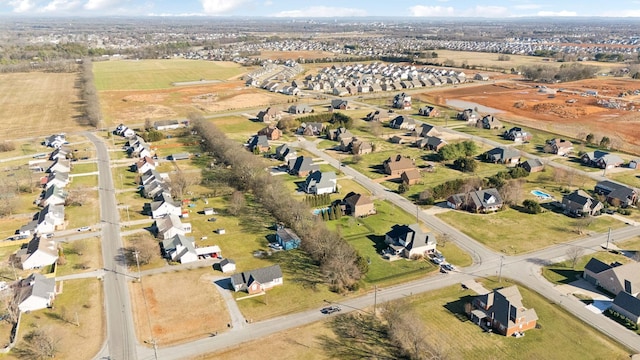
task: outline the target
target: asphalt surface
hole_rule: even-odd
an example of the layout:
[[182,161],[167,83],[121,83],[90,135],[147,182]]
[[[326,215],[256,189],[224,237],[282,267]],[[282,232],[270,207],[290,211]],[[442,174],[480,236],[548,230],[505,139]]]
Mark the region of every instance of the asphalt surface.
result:
[[130,297],[127,282],[132,279],[127,273],[127,269],[121,254],[122,243],[120,235],[120,222],[110,164],[108,150],[102,139],[89,132],[82,133],[95,145],[98,162],[100,211],[102,238],[102,250],[104,269],[103,283],[107,325],[107,341],[96,358],[115,360],[130,360],[137,359],[137,343],[134,328]]

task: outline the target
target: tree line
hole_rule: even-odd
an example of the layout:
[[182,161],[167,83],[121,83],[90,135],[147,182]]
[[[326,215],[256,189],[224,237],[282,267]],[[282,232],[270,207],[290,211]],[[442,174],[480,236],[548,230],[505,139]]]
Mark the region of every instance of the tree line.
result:
[[101,120],[101,112],[99,100],[95,85],[92,67],[92,60],[89,58],[85,58],[82,63],[80,75],[80,79],[81,89],[80,96],[83,102],[83,110],[85,118],[89,124],[95,127],[99,127]]
[[556,67],[548,65],[525,65],[518,67],[519,70],[526,79],[534,81],[549,82],[560,82],[575,81],[585,79],[593,78],[597,72],[597,68],[593,66],[589,66],[581,64],[574,63],[572,64],[564,64],[559,67]]
[[199,115],[191,114],[189,117],[194,125],[194,129],[202,139],[203,151],[212,153],[219,165],[228,168],[226,182],[240,191],[251,192],[256,200],[279,221],[297,233],[302,240],[301,249],[309,254],[314,263],[319,266],[332,291],[341,292],[357,289],[358,282],[367,270],[367,262],[349,244],[336,233],[328,230],[320,218],[313,215],[311,209],[308,205],[293,198],[283,182],[279,178],[270,176],[264,169],[263,160],[242,149],[240,144],[227,138],[225,134],[213,124],[206,121]]

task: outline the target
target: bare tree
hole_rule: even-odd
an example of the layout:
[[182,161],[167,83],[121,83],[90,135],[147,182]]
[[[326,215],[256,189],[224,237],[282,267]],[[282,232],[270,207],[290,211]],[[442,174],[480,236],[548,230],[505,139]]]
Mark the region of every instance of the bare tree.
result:
[[46,359],[53,358],[58,351],[58,340],[53,337],[48,331],[41,329],[34,329],[25,335],[23,345],[16,351],[21,358],[38,359]]
[[382,135],[383,130],[382,125],[379,121],[371,121],[369,125],[369,130],[371,134],[378,137],[378,136]]
[[580,247],[576,246],[572,246],[567,249],[566,254],[572,266],[572,269],[575,269],[577,263],[584,253],[584,249]]
[[175,172],[170,174],[169,176],[171,184],[171,191],[174,198],[178,199],[182,199],[184,195],[188,188],[195,185],[200,184],[202,178],[199,172],[195,173],[189,172],[189,173],[179,170]]
[[241,213],[244,208],[246,205],[246,200],[243,192],[238,191],[234,191],[232,195],[229,203],[228,210],[230,214],[236,216]]
[[583,235],[584,234],[587,227],[592,223],[594,219],[590,216],[586,215],[579,219],[578,219],[574,222],[574,226],[576,231],[579,235]]
[[143,234],[139,234],[131,240],[131,246],[127,249],[126,253],[128,264],[135,264],[136,260],[135,255],[137,251],[139,264],[145,265],[150,263],[159,257],[159,246],[157,241],[152,238],[149,234],[145,233]]
[[70,189],[68,192],[66,200],[64,205],[71,206],[81,206],[87,203],[89,196],[90,191],[87,187],[83,186],[78,188]]

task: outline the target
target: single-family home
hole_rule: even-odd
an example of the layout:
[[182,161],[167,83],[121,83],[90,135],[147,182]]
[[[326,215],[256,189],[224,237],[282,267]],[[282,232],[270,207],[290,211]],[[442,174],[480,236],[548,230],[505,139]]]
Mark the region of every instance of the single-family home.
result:
[[624,160],[617,155],[608,153],[603,151],[596,150],[596,151],[586,153],[582,155],[581,160],[583,164],[604,169],[608,169],[620,166],[624,163]]
[[611,310],[616,312],[625,317],[634,323],[640,324],[640,293],[636,296],[623,291],[620,291],[614,299],[612,303]]
[[369,142],[362,141],[354,137],[351,141],[347,149],[348,152],[349,150],[352,154],[357,155],[362,155],[369,154],[374,151],[373,150],[373,143]]
[[281,226],[277,226],[276,234],[275,235],[277,243],[285,250],[297,249],[300,245],[301,241],[299,237],[292,229]]
[[615,266],[607,264],[595,258],[591,258],[585,267],[583,274],[584,279],[594,285],[600,287],[613,294],[617,294],[621,292],[626,292],[630,294],[636,294],[640,292],[640,262],[632,262],[625,264],[614,264]]
[[412,105],[412,101],[411,96],[403,92],[403,93],[395,95],[393,99],[392,106],[393,108],[400,109],[408,110],[411,109]]
[[423,116],[430,117],[436,117],[440,116],[440,111],[434,107],[432,106],[424,106],[419,109],[418,113]]
[[316,136],[321,135],[325,127],[323,123],[315,122],[311,123],[301,123],[299,129],[298,127],[297,133],[306,136]]
[[435,128],[435,126],[428,124],[422,124],[420,127],[418,136],[425,137],[436,137],[441,135],[439,131]]
[[474,80],[487,81],[490,79],[489,75],[484,73],[476,73],[473,78]]
[[54,185],[44,190],[41,198],[38,204],[39,206],[44,207],[50,205],[64,205],[66,201],[67,197],[66,191],[62,188],[61,188]]
[[400,153],[396,155],[391,157],[384,161],[383,164],[384,170],[386,174],[394,176],[400,176],[404,172],[408,170],[415,169],[415,164],[413,160],[407,157],[402,156]]
[[160,120],[154,122],[153,127],[158,131],[172,130],[180,128],[182,125],[177,121],[179,120]]
[[516,149],[509,147],[496,147],[484,153],[484,159],[490,162],[503,164],[510,165],[518,165],[520,158],[520,152]]
[[41,268],[55,263],[58,258],[58,250],[54,239],[36,235],[27,243],[25,247],[21,249],[16,253],[16,257],[20,259],[23,270]]
[[58,148],[63,146],[63,145],[67,143],[66,139],[66,135],[63,133],[59,134],[55,134],[48,137],[44,140],[43,144],[48,147]]
[[189,223],[182,223],[179,217],[173,214],[169,214],[155,220],[155,228],[157,235],[158,239],[165,240],[173,237],[176,235],[184,235],[192,231],[191,224]]
[[67,186],[69,182],[69,173],[67,172],[54,172],[49,174],[46,178],[45,188],[48,188],[52,186],[55,186],[59,188],[63,188]]
[[268,140],[279,140],[282,135],[282,131],[275,126],[271,125],[262,129],[257,132],[257,135],[262,135],[266,136]]
[[576,190],[573,192],[562,197],[562,206],[565,213],[572,216],[595,215],[599,214],[603,207],[603,204],[599,201],[593,198],[588,194],[581,190]]
[[147,212],[150,213],[153,219],[157,219],[171,214],[178,216],[182,215],[181,214],[181,204],[173,200],[169,194],[162,193],[158,200],[148,204]]
[[145,185],[150,182],[157,180],[165,181],[164,180],[169,176],[165,173],[161,173],[154,169],[150,169],[144,173],[140,176],[140,185]]
[[356,217],[362,217],[372,215],[376,213],[375,206],[373,200],[368,196],[351,192],[347,194],[343,200],[343,202],[345,209],[345,214],[350,215]]
[[489,293],[480,295],[473,300],[470,316],[472,321],[484,328],[490,328],[505,336],[511,336],[535,328],[538,318],[537,314],[534,309],[528,309],[523,306],[522,301],[522,296],[517,287],[515,285],[505,288],[496,289]]
[[456,117],[457,120],[460,120],[469,122],[476,123],[479,117],[478,112],[472,109],[465,109],[457,114]]
[[605,180],[597,183],[594,190],[597,194],[605,195],[607,202],[611,205],[625,207],[636,204],[638,197],[638,190],[619,183],[607,180]]
[[343,127],[340,127],[336,129],[331,129],[327,131],[327,138],[330,140],[336,141],[340,141],[343,139],[349,138],[349,139],[354,137],[355,135],[352,133],[347,129]]
[[526,161],[520,164],[520,168],[521,167],[530,173],[543,171],[544,169],[544,165],[540,159],[536,158],[534,159],[529,159]]
[[47,173],[61,172],[65,173],[69,173],[71,169],[71,163],[69,159],[61,159],[59,158],[54,161],[53,162],[46,170]]
[[422,148],[433,151],[438,151],[444,146],[447,144],[444,140],[438,137],[434,136],[428,136],[426,137],[417,139],[415,144],[417,148]]
[[399,115],[390,121],[389,126],[394,129],[402,129],[411,131],[415,130],[416,126],[416,123],[414,119],[408,116],[404,115]]
[[413,185],[417,184],[421,182],[422,178],[420,171],[414,168],[415,169],[410,169],[403,172],[400,177],[402,182],[408,185]]
[[311,113],[314,111],[313,110],[309,105],[305,104],[300,104],[298,105],[293,105],[289,107],[288,112],[291,114],[302,114]]
[[374,121],[383,122],[388,121],[389,117],[389,113],[384,111],[383,111],[376,110],[366,115],[365,120],[368,121]]
[[281,116],[280,111],[275,108],[269,106],[266,110],[262,111],[260,111],[257,115],[257,119],[262,122],[272,122],[280,120]]
[[318,195],[327,194],[333,193],[337,191],[337,177],[334,171],[328,172],[314,171],[308,175],[303,186],[303,188],[306,193]]
[[510,140],[516,142],[527,142],[531,140],[532,139],[532,135],[526,131],[523,130],[519,127],[512,127],[512,128],[504,132],[503,137],[508,140]]
[[549,153],[556,154],[562,156],[569,154],[573,151],[573,146],[572,142],[564,139],[555,138],[546,141],[543,150],[545,153]]
[[476,125],[476,127],[486,129],[499,129],[503,127],[503,125],[500,120],[495,118],[494,116],[486,115],[481,119],[477,120]]
[[37,273],[33,273],[26,278],[19,281],[16,293],[18,308],[22,313],[43,309],[51,307],[56,294],[55,287],[55,278],[49,278]]
[[286,144],[283,144],[275,148],[275,155],[276,159],[287,162],[288,164],[289,160],[297,158],[297,154],[296,150],[290,147]]
[[[349,107],[349,102],[346,100],[336,99],[332,99],[331,102],[331,109],[342,110],[347,110],[351,107]],[[343,96],[345,95],[341,95],[343,91],[340,91],[341,94],[337,96]]]
[[194,243],[194,238],[178,234],[166,239],[161,242],[163,256],[169,260],[182,263],[182,264],[197,261],[198,257]]
[[50,161],[54,161],[57,159],[67,159],[71,156],[72,152],[72,151],[69,147],[61,146],[63,147],[56,148],[52,151],[49,157]]
[[270,148],[267,136],[263,135],[253,135],[249,140],[247,144],[248,151],[261,153],[269,151]]
[[389,245],[388,251],[395,255],[399,255],[407,258],[411,258],[415,256],[423,256],[436,250],[436,237],[431,233],[426,233],[421,230],[419,224],[405,225],[400,225],[393,225],[391,230],[385,234],[385,243]]
[[301,177],[306,176],[311,173],[319,170],[319,165],[313,163],[312,158],[303,156],[299,156],[294,159],[290,159],[288,163],[288,167],[290,175],[295,175]]
[[255,294],[260,293],[272,288],[283,284],[283,279],[282,272],[279,265],[276,264],[268,267],[256,269],[232,275],[230,279],[232,287],[234,291],[246,291],[250,294]]
[[140,158],[134,165],[134,169],[138,174],[142,174],[150,170],[155,170],[156,166],[158,165],[156,160],[148,156],[147,156]]
[[37,224],[35,228],[35,233],[41,234],[45,234],[52,233],[56,230],[61,228],[64,224],[64,219],[65,213],[63,205],[48,205],[39,212],[37,218]]
[[503,201],[497,189],[495,188],[491,188],[487,189],[483,189],[466,193],[454,194],[447,198],[447,204],[450,208],[457,209],[461,209],[477,213],[485,213],[497,211],[503,207]]
[[228,258],[225,258],[213,264],[214,271],[215,269],[224,273],[232,272],[236,270],[236,265],[234,261]]
[[171,188],[168,182],[167,182],[162,179],[155,179],[155,177],[152,181],[148,181],[142,188],[142,195],[146,198],[153,199],[157,199],[162,194],[171,194]]

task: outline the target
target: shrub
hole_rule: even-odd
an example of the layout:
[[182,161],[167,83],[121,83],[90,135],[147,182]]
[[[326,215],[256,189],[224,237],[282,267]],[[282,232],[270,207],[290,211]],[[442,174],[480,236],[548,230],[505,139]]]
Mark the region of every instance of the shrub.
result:
[[7,152],[15,150],[16,147],[14,143],[12,142],[7,141],[0,143],[0,152]]

